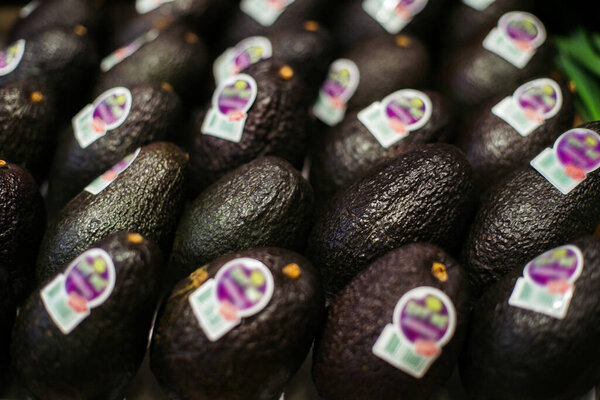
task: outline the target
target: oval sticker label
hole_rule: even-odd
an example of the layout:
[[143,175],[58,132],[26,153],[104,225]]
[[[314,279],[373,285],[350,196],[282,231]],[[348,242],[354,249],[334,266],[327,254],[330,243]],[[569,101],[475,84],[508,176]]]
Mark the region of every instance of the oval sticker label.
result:
[[22,39],[17,41],[5,49],[0,51],[0,76],[5,76],[12,72],[17,68],[21,61],[25,51],[26,41]]
[[356,91],[360,80],[360,72],[356,64],[352,61],[348,59],[338,59],[331,65],[328,76],[321,88],[318,99],[313,108],[314,115],[329,126],[333,126],[342,121],[345,115],[348,102]]
[[243,40],[234,47],[227,49],[215,62],[213,66],[213,72],[217,83],[220,83],[229,77],[240,73],[250,66],[272,57],[272,47],[271,42],[265,37],[259,36],[255,36]]

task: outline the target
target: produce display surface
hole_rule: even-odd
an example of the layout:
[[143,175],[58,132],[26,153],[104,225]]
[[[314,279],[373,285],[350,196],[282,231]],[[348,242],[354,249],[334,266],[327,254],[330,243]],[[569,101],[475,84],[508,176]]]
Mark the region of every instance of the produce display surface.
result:
[[0,400],[600,400],[600,27],[589,2],[552,0],[32,0],[4,0],[0,6]]

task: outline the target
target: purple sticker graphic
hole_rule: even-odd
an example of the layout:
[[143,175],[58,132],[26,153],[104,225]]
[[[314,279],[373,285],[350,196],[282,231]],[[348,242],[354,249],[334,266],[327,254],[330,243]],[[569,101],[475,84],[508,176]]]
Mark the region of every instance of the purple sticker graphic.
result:
[[543,84],[541,85],[536,85],[525,88],[522,92],[517,94],[518,102],[522,108],[534,111],[541,116],[546,116],[555,108],[558,103],[558,94],[555,88],[550,84]]
[[336,98],[342,98],[344,94],[348,89],[350,85],[351,81],[350,71],[346,67],[341,69],[337,70],[332,69],[323,87],[324,91],[330,96]]
[[237,112],[244,113],[251,107],[254,100],[254,96],[255,90],[252,83],[245,79],[239,77],[232,82],[223,86],[218,96],[218,109],[222,114],[227,115],[233,112]]
[[532,281],[542,286],[546,286],[553,282],[567,281],[572,282],[577,279],[581,269],[582,258],[580,250],[574,246],[563,246],[549,251],[537,257],[529,263],[526,267],[524,275],[529,277]]
[[266,57],[263,48],[259,46],[251,46],[242,49],[238,49],[235,57],[234,62],[236,72],[240,72],[244,70],[250,66],[257,63]]
[[566,132],[559,137],[555,145],[556,154],[560,163],[568,167],[579,169],[585,172],[591,172],[600,166],[600,137],[596,132],[586,129],[573,129]]
[[385,107],[386,115],[389,119],[397,119],[405,125],[409,126],[417,124],[425,115],[426,107],[425,102],[418,97],[403,96],[399,96],[387,103]]
[[498,25],[501,31],[521,49],[531,51],[541,45],[546,40],[546,33],[545,28],[541,22],[533,14],[522,12],[509,12],[501,17]]
[[519,19],[517,20],[513,20],[508,23],[506,27],[506,32],[508,36],[515,40],[525,42],[532,42],[536,38],[538,34],[538,30],[534,22],[530,20],[526,19]]
[[128,89],[122,88],[116,88],[111,90],[104,95],[94,104],[93,119],[96,124],[102,122],[107,130],[112,129],[121,124],[127,116],[131,107],[131,95]]
[[107,264],[103,257],[90,255],[83,258],[71,269],[66,277],[65,286],[66,292],[70,295],[74,293],[90,302],[100,297],[109,286],[110,278],[110,272]]
[[0,50],[0,76],[6,75],[10,73],[17,68],[23,56],[25,48],[25,40],[21,39],[11,45],[3,50]]
[[449,311],[442,299],[432,294],[422,298],[411,297],[406,303],[400,315],[399,321],[395,321],[401,329],[404,335],[410,342],[415,343],[419,340],[438,342],[445,336],[450,326],[450,320]]

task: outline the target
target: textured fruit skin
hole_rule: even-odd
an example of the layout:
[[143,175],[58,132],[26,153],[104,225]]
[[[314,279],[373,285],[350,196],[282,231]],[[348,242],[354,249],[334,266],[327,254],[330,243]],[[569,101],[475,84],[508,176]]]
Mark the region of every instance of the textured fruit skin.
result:
[[[91,310],[89,316],[67,335],[63,334],[52,320],[43,303],[39,291],[34,292],[23,305],[13,331],[13,340],[11,344],[11,358],[16,372],[31,392],[43,399],[122,399],[126,384],[133,378],[142,361],[147,345],[149,332],[160,293],[159,284],[160,271],[163,265],[161,252],[153,242],[145,239],[139,244],[127,240],[128,232],[121,232],[110,236],[96,243],[91,247],[103,249],[113,258],[116,275],[114,290],[103,304]],[[66,265],[59,268],[62,273],[66,270]]]
[[78,105],[79,99],[87,95],[87,91],[91,84],[91,77],[96,66],[97,56],[95,48],[88,34],[77,35],[71,28],[56,27],[45,30],[27,39],[23,56],[19,64],[14,71],[0,78],[0,87],[7,83],[27,79],[36,80],[43,84],[53,91],[57,99],[56,104],[69,115],[71,110]]
[[413,35],[407,34],[395,35],[383,34],[370,39],[362,41],[347,52],[344,57],[353,61],[357,66],[360,72],[360,80],[356,91],[348,103],[348,109],[365,108],[375,101],[379,101],[396,90],[411,88],[418,89],[427,85],[430,73],[430,57],[427,49],[422,41]]
[[[326,400],[365,400],[410,399],[419,400],[427,398],[432,391],[450,377],[462,346],[467,327],[469,312],[466,277],[460,265],[437,246],[425,243],[412,243],[391,251],[378,259],[352,280],[350,284],[332,301],[323,333],[317,342],[313,360],[313,377],[320,395]],[[456,330],[451,340],[442,349],[442,353],[422,378],[417,379],[405,373],[373,354],[372,349],[384,328],[393,321],[393,313],[397,303],[405,293],[420,286],[431,286],[439,289],[448,295],[454,304],[457,317]],[[447,281],[441,282],[431,272],[433,263],[441,263],[446,267]]]
[[461,151],[452,145],[442,144],[428,144],[392,159],[386,160],[368,172],[364,177],[338,192],[324,209],[311,231],[308,241],[307,255],[320,270],[327,296],[334,295],[373,260],[391,250],[407,243],[425,241],[438,245],[450,252],[459,245],[468,214],[472,188],[472,174],[470,166]]
[[0,386],[5,381],[5,374],[8,369],[9,363],[9,348],[10,334],[14,320],[16,311],[16,308],[12,298],[12,289],[10,283],[8,274],[2,266],[0,266]]
[[128,57],[108,71],[101,73],[94,91],[94,96],[98,96],[110,88],[118,86],[129,86],[142,83],[151,82],[160,84],[164,82],[169,83],[183,100],[197,101],[198,93],[198,88],[202,88],[202,82],[206,79],[209,59],[207,48],[200,38],[185,25],[175,24],[164,29],[156,39],[144,45]]
[[98,35],[104,21],[101,8],[101,2],[90,0],[44,0],[38,5],[34,11],[25,18],[18,18],[9,33],[9,41],[14,41],[23,38],[28,38],[50,28],[58,27],[73,28],[78,25],[83,25],[95,35]]
[[[363,0],[350,0],[336,11],[336,16],[334,19],[334,32],[342,48],[349,48],[361,41],[379,35],[391,35],[379,23],[363,10]],[[435,33],[438,20],[445,6],[446,1],[442,0],[429,1],[423,10],[418,14],[398,33],[405,34],[403,33],[413,34],[423,38],[427,38]]]
[[309,124],[306,105],[303,101],[303,82],[296,74],[290,79],[281,78],[279,71],[282,65],[266,60],[248,68],[244,73],[253,77],[257,84],[257,94],[255,102],[249,110],[242,137],[239,143],[203,134],[201,130],[202,124],[210,105],[194,117],[187,138],[192,173],[191,178],[194,190],[201,190],[229,171],[258,157],[271,155],[280,157],[288,161],[298,169],[302,166],[307,145],[307,132]]
[[475,182],[479,192],[484,191],[502,178],[515,170],[525,166],[546,147],[551,147],[558,137],[572,126],[574,115],[574,109],[572,96],[566,85],[560,84],[563,100],[563,105],[556,115],[550,119],[544,121],[543,125],[536,129],[528,137],[523,137],[508,123],[491,112],[492,108],[507,96],[512,96],[514,90],[483,105],[466,118],[465,127],[459,131],[458,145],[465,153],[473,168]]
[[298,26],[306,20],[318,20],[330,10],[331,0],[294,0],[271,26],[266,27],[262,25],[241,10],[238,5],[235,10],[228,27],[224,34],[224,41],[226,46],[231,46],[250,36],[261,35],[268,35],[291,26]]
[[173,92],[162,88],[157,84],[144,83],[129,87],[132,97],[132,104],[130,112],[123,124],[118,127],[85,148],[81,147],[74,135],[72,124],[61,135],[51,169],[47,200],[48,207],[51,214],[55,213],[94,179],[129,154],[134,152],[137,148],[156,141],[175,140],[182,130],[183,111],[178,96]]
[[[596,171],[588,174],[585,180],[565,196],[531,166],[527,166],[500,182],[487,193],[471,227],[468,238],[463,247],[462,264],[467,272],[474,294],[481,295],[486,288],[514,269],[520,269],[529,261],[543,252],[581,236],[593,233],[600,219],[600,173]],[[594,122],[580,126],[600,133],[600,122]]]
[[[249,257],[261,261],[271,270],[274,280],[274,291],[273,296],[266,308],[254,316],[242,319],[242,322],[218,341],[210,342],[200,327],[187,298],[201,283],[195,278],[203,269],[197,271],[176,285],[159,312],[153,336],[150,357],[151,369],[170,399],[209,400],[278,400],[285,384],[297,370],[306,356],[321,324],[324,311],[324,299],[317,273],[308,260],[292,251],[273,248],[246,251],[222,257],[209,264],[205,269],[210,278],[214,278],[219,268],[227,262],[239,257]],[[301,268],[301,276],[295,279],[283,274],[282,268],[291,263],[295,263]]]
[[13,296],[18,301],[23,300],[32,285],[36,258],[46,223],[46,215],[42,198],[35,180],[26,170],[15,164],[8,163],[0,169],[0,269],[4,269],[8,274]]
[[461,376],[472,398],[487,400],[515,399],[530,400],[557,400],[579,398],[600,379],[600,367],[597,361],[600,356],[600,348],[597,344],[600,339],[600,328],[597,322],[600,317],[600,299],[598,293],[600,282],[600,238],[589,236],[571,242],[583,252],[584,262],[581,276],[575,281],[574,292],[566,317],[561,320],[539,313],[511,306],[507,303],[518,277],[522,275],[524,264],[490,288],[478,302],[474,312],[461,367]]
[[299,252],[303,251],[310,226],[313,204],[313,194],[310,186],[297,170],[284,160],[274,157],[264,157],[253,161],[240,167],[223,177],[208,188],[185,210],[176,233],[171,260],[171,265],[179,281],[199,267],[222,255],[259,247],[282,247]]
[[134,162],[113,181],[110,185],[96,196],[84,190],[68,203],[50,223],[43,239],[36,267],[36,278],[39,282],[55,273],[58,268],[88,248],[92,243],[118,231],[127,230],[135,232],[155,241],[166,254],[169,250],[179,217],[183,209],[186,196],[185,184],[187,161],[184,153],[176,145],[165,142],[155,142],[142,148]]
[[336,191],[359,178],[367,171],[382,160],[392,158],[418,147],[422,144],[449,140],[454,132],[452,117],[451,106],[440,94],[429,91],[424,91],[432,101],[432,113],[431,118],[425,126],[411,133],[405,138],[388,148],[384,148],[364,125],[357,118],[356,114],[352,114],[346,117],[342,123],[336,126],[320,139],[311,157],[311,182],[320,195],[328,196],[333,195]]
[[[21,165],[30,171],[36,178],[38,182],[43,181],[48,169],[48,164],[53,152],[54,139],[56,132],[56,118],[55,99],[53,93],[43,85],[32,80],[27,80],[5,84],[0,89],[0,159]],[[44,97],[39,101],[32,101],[33,92],[39,92]]]

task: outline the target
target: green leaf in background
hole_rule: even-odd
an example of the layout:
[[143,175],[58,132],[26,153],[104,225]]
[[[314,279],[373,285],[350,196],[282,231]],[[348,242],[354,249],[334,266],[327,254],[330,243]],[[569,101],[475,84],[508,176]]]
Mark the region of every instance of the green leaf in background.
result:
[[590,39],[586,33],[582,28],[580,28],[568,38],[556,38],[556,44],[561,54],[569,55],[571,57],[579,64],[584,67],[589,71],[600,77],[600,54],[598,54],[592,45]]

